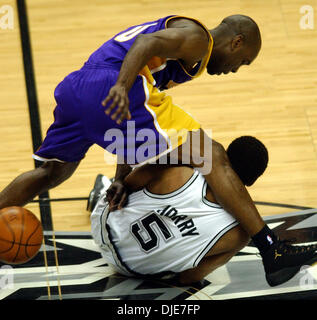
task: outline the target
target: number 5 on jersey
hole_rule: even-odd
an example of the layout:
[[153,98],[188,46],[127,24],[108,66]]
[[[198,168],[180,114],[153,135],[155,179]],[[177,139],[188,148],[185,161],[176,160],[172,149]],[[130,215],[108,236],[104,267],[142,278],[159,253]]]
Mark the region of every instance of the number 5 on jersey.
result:
[[[145,252],[149,252],[158,247],[159,245],[159,236],[156,230],[158,230],[161,235],[166,242],[175,237],[174,236],[160,217],[154,213],[151,213],[139,221],[132,224],[130,229],[132,234],[137,241],[141,248]],[[147,234],[147,239],[144,239],[143,233]]]

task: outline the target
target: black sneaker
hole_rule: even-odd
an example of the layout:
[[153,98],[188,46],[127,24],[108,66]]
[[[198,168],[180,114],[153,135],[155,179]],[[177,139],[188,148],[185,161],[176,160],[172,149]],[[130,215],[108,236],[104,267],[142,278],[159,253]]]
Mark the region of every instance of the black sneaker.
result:
[[90,212],[92,212],[100,197],[108,188],[111,184],[111,180],[105,176],[101,174],[98,174],[95,180],[94,186],[89,195],[86,210]]
[[276,286],[284,283],[289,280],[294,276],[295,276],[302,266],[306,265],[310,265],[317,261],[317,256],[316,252],[317,248],[317,245],[310,245],[302,246],[286,244],[290,242],[289,240],[282,240],[284,241],[278,239],[271,247],[267,252],[262,255],[264,268],[266,275],[266,280],[270,286]]

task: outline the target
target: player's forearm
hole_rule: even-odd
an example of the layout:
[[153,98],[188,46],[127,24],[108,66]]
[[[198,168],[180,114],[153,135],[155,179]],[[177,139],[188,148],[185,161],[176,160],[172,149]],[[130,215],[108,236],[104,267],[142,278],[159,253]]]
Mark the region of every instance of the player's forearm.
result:
[[147,63],[155,54],[155,46],[153,45],[153,41],[147,41],[145,35],[139,35],[130,49],[126,55],[121,67],[119,75],[116,84],[121,86],[125,88],[127,92],[130,90],[138,75],[143,68]]
[[131,166],[127,164],[119,164],[118,162],[116,169],[115,178],[116,182],[118,180],[123,181],[125,178],[132,170]]
[[150,169],[150,166],[155,166],[150,164],[147,164],[137,168],[128,174],[124,180],[124,183],[126,187],[128,187],[129,190],[133,192],[140,190],[148,185],[156,176],[155,174],[156,170],[154,169]]

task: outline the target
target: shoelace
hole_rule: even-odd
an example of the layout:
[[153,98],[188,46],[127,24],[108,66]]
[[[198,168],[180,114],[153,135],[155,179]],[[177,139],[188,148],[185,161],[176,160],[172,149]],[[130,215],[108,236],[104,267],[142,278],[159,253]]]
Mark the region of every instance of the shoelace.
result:
[[317,250],[317,245],[310,245],[298,246],[290,244],[293,243],[297,240],[294,237],[293,239],[289,239],[283,240],[278,239],[278,243],[277,248],[281,250],[282,250],[283,253],[293,254],[304,253]]

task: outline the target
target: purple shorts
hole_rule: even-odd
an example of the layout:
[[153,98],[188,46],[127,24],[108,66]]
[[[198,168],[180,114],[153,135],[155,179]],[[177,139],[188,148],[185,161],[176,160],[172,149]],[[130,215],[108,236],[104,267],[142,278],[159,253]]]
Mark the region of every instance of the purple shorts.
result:
[[111,115],[105,115],[105,109],[101,103],[117,80],[119,71],[113,68],[86,64],[83,68],[68,75],[55,89],[55,98],[57,105],[54,111],[55,122],[49,127],[43,143],[33,156],[36,159],[44,161],[54,160],[66,162],[76,162],[82,160],[91,145],[96,144],[109,152],[118,156],[117,160],[133,165],[143,164],[171,151],[183,143],[186,132],[199,129],[200,125],[193,117],[178,106],[173,104],[171,97],[157,89],[151,81],[151,76],[138,75],[136,80],[129,93],[129,109],[132,117],[130,121],[124,121],[119,125],[111,119]]
[[54,111],[54,122],[49,128],[42,144],[34,154],[33,158],[44,161],[53,160],[65,162],[74,162],[82,160],[91,145],[96,144],[112,153],[123,157],[126,162],[133,164],[141,163],[135,157],[136,151],[148,137],[136,137],[141,129],[152,129],[152,152],[148,147],[144,156],[150,158],[154,155],[160,153],[168,148],[166,140],[157,130],[152,114],[145,107],[146,94],[144,87],[144,79],[139,75],[129,93],[131,121],[124,121],[119,125],[106,114],[101,102],[107,95],[110,89],[116,82],[119,72],[113,69],[90,66],[84,66],[83,68],[68,75],[56,88],[54,94],[57,105]]

